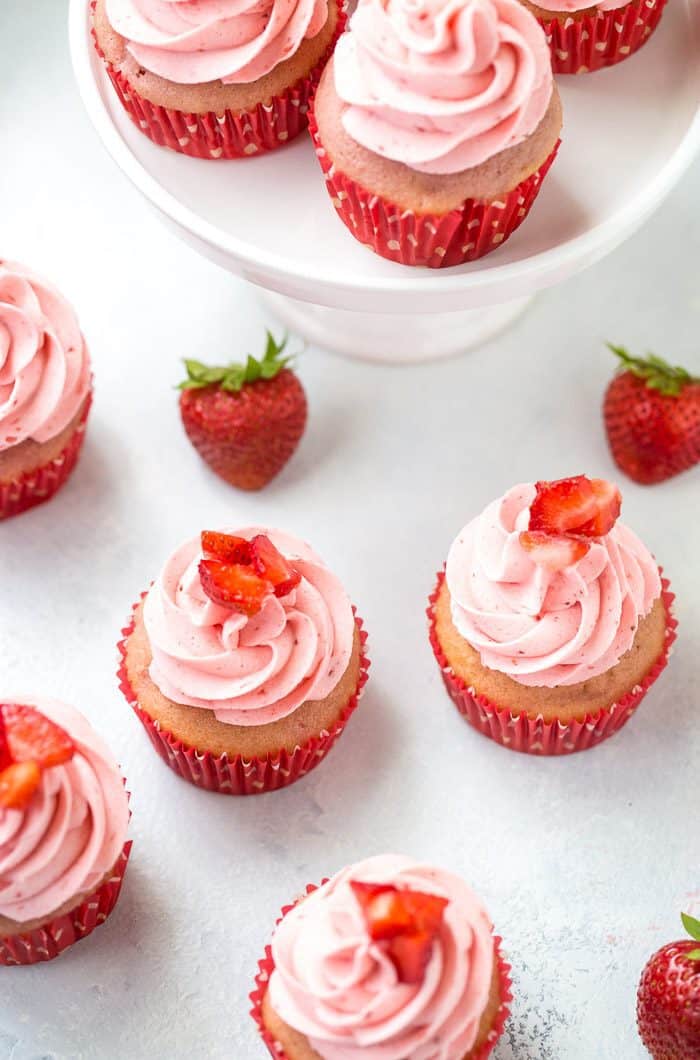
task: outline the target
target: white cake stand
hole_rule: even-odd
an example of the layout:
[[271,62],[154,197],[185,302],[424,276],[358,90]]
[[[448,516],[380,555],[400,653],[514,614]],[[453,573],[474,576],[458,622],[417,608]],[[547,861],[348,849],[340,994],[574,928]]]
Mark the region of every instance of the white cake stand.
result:
[[700,149],[700,0],[671,0],[658,30],[643,50],[617,67],[593,75],[560,78],[566,119],[561,152],[526,223],[505,245],[480,262],[444,270],[412,269],[386,262],[356,242],[334,214],[310,141],[305,137],[278,153],[250,160],[214,162],[194,160],[154,145],[133,126],[118,102],[95,54],[88,28],[88,0],[70,0],[70,31],[72,58],[79,91],[98,134],[116,163],[180,236],[201,253],[260,287],[276,315],[297,333],[327,349],[373,360],[422,361],[459,352],[486,340],[514,320],[537,291],[558,282],[602,258],[634,232],[664,200]]

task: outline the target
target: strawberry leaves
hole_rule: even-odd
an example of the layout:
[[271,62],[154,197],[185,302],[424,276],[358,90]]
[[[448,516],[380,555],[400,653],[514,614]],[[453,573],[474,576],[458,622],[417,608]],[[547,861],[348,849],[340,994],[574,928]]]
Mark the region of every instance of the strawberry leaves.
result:
[[647,386],[665,396],[673,397],[678,396],[685,385],[692,383],[700,382],[700,379],[694,377],[684,368],[680,366],[671,366],[663,359],[653,354],[648,354],[646,358],[633,357],[624,347],[607,343],[608,348],[620,359],[619,369],[630,372],[635,377],[644,380]]
[[265,352],[261,360],[249,355],[245,363],[231,363],[225,366],[209,366],[194,359],[184,359],[188,378],[179,384],[180,390],[199,389],[214,385],[227,392],[234,393],[240,392],[244,385],[272,379],[291,363],[292,358],[283,356],[288,340],[286,335],[279,344],[268,330]]
[[[681,919],[684,927],[689,936],[695,941],[700,942],[700,921],[686,913],[681,913]],[[700,947],[685,954],[686,958],[692,960],[700,960]]]

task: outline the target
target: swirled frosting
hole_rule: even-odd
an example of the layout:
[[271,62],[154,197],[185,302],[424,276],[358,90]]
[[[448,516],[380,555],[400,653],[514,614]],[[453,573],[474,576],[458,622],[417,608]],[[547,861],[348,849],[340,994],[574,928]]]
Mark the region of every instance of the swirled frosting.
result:
[[74,897],[94,890],[116,862],[125,842],[129,815],[127,797],[118,767],[111,753],[81,714],[61,702],[49,698],[18,699],[12,701],[34,706],[68,733],[75,745],[75,753],[68,763],[44,770],[39,787],[25,810],[0,808],[0,916],[22,923],[50,915]]
[[477,166],[503,150],[515,146],[535,131],[547,111],[553,88],[550,53],[542,30],[530,12],[515,0],[362,0],[351,20],[351,31],[340,39],[334,56],[335,90],[346,106],[341,118],[346,131],[357,142],[377,154],[426,173],[449,174]]
[[22,265],[0,260],[0,452],[29,439],[41,443],[49,441],[61,432],[75,416],[89,392],[91,379],[89,355],[73,309],[55,288]]
[[128,50],[137,62],[147,70],[170,81],[183,85],[220,81],[226,84],[249,83],[262,78],[281,62],[295,54],[304,38],[316,37],[328,19],[328,0],[106,0],[107,17],[114,30],[128,41]]
[[162,693],[175,702],[213,710],[218,720],[239,725],[261,725],[286,717],[307,700],[322,700],[336,687],[347,667],[352,653],[355,624],[351,603],[339,581],[305,543],[281,531],[251,528],[225,531],[247,539],[264,532],[302,576],[299,586],[284,598],[268,597],[260,612],[251,618],[215,603],[204,593],[197,568],[203,556],[199,537],[180,547],[167,561],[161,575],[149,591],[144,608],[144,619],[153,655],[149,674]]
[[[489,995],[494,961],[494,947],[489,918],[476,896],[460,878],[402,856],[386,855],[371,858],[345,869],[294,907],[277,927],[271,946],[275,965],[269,985],[271,1007],[283,1021],[307,1037],[323,1060],[461,1060],[473,1045]],[[380,942],[372,942],[350,884],[351,880],[393,884],[397,887],[440,895],[448,899],[443,924],[421,983],[403,984]]]
[[452,619],[458,631],[479,653],[483,666],[506,674],[523,685],[551,687],[574,684],[597,676],[615,665],[632,644],[641,618],[648,613],[662,590],[656,561],[634,533],[618,521],[607,535],[592,540],[587,555],[571,566],[556,572],[536,563],[519,542],[519,533],[528,528],[530,506],[535,497],[535,485],[522,483],[488,506],[482,514],[465,527],[451,546],[446,567],[446,579],[451,599]]
[[600,11],[604,12],[618,9],[630,3],[630,0],[596,0],[562,0],[545,0],[537,5],[547,11],[567,13],[573,13],[593,7]]

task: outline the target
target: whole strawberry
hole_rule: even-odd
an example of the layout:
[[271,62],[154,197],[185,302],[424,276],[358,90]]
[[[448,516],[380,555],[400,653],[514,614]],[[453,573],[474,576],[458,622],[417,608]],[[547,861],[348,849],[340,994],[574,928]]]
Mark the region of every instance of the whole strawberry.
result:
[[279,345],[268,331],[266,352],[260,361],[249,355],[245,364],[231,364],[221,367],[209,367],[197,361],[185,360],[188,378],[181,384],[180,411],[187,436],[200,455],[219,476],[240,489],[255,490],[262,488],[282,469],[294,452],[304,432],[307,415],[306,395],[299,379],[289,367],[290,358],[283,356],[286,339]]
[[655,1060],[697,1060],[700,1056],[700,935],[700,921],[682,913],[683,924],[691,938],[666,945],[650,958],[642,973],[637,996],[637,1018],[639,1033],[645,1046]]
[[603,412],[609,444],[616,463],[630,478],[644,485],[664,481],[700,462],[700,379],[692,377],[684,368],[669,365],[660,358],[650,354],[646,359],[632,357],[624,348],[610,345],[610,349],[620,360],[619,373],[610,383],[605,394]]

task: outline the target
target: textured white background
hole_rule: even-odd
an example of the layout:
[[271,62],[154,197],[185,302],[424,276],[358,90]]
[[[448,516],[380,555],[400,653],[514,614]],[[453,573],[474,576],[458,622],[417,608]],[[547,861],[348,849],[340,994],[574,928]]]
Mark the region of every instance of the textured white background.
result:
[[[605,337],[677,358],[700,370],[700,219],[697,208],[698,164],[645,230],[597,268],[542,296],[514,331],[463,359],[423,368],[392,369],[347,362],[311,349],[299,363],[312,414],[299,454],[271,488],[256,496],[242,496],[210,475],[187,444],[178,421],[175,390],[181,356],[223,359],[260,349],[264,320],[253,291],[190,252],[163,228],[102,152],[73,88],[66,41],[64,0],[0,0],[0,255],[22,259],[54,278],[76,305],[92,349],[98,389],[85,454],[73,481],[50,505],[0,526],[0,689],[57,695],[80,707],[109,740],[122,763],[132,792],[134,852],[119,908],[102,929],[51,966],[0,970],[0,1057],[15,1060],[138,1060],[155,1057],[263,1060],[246,1004],[256,963],[280,906],[308,883],[374,851],[400,850],[462,872],[484,898],[514,964],[516,1000],[496,1060],[642,1060],[634,1025],[635,984],[645,959],[659,944],[679,935],[679,909],[700,909],[698,654],[693,642],[700,620],[697,526],[699,471],[650,490],[626,484],[624,514],[664,564],[677,592],[681,634],[671,665],[632,723],[607,745],[564,760],[542,760],[509,753],[468,729],[445,696],[427,641],[423,611],[437,569],[459,527],[513,482],[580,472],[613,476],[598,409],[613,362],[602,346]],[[225,799],[192,789],[162,766],[115,688],[115,643],[130,606],[172,547],[207,524],[275,523],[308,538],[345,581],[369,628],[373,673],[361,708],[327,763],[289,791],[246,800]]]

